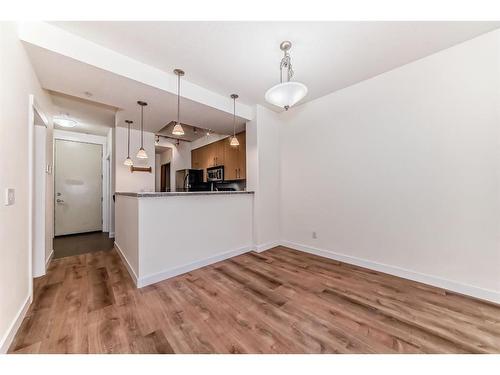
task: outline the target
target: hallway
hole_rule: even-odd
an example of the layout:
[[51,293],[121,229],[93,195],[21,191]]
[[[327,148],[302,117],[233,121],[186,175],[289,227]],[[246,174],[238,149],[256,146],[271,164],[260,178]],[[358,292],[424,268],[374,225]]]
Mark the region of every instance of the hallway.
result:
[[109,237],[108,232],[93,232],[89,233],[86,233],[62,236],[58,236],[54,238],[54,259],[85,254],[86,253],[90,253],[109,250],[113,248],[114,239]]

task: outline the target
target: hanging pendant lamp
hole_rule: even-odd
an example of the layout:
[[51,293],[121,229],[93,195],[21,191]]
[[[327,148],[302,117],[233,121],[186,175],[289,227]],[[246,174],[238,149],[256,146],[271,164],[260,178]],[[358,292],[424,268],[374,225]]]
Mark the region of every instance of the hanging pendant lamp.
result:
[[146,105],[147,107],[147,103],[143,101],[138,101],[137,104],[141,106],[141,146],[137,153],[136,157],[140,159],[146,159],[149,157],[148,156],[144,148],[143,147],[143,110]]
[[[290,81],[294,73],[291,64],[291,58],[288,51],[291,49],[292,43],[289,41],[283,41],[280,45],[280,49],[285,53],[280,63],[280,83],[268,89],[265,95],[266,101],[272,104],[283,108],[287,110],[306,96],[308,90],[306,86],[299,82],[294,82]],[[283,72],[284,68],[287,74],[286,82],[283,82]]]
[[239,96],[236,94],[231,94],[231,98],[233,99],[233,135],[231,138],[230,142],[230,146],[235,146],[233,147],[239,146],[239,142],[235,134],[235,125],[236,115],[235,106],[236,100]]
[[133,162],[131,158],[130,157],[130,127],[133,122],[134,121],[129,120],[125,120],[125,121],[128,125],[128,134],[127,139],[128,137],[127,150],[127,157],[124,162],[124,165],[127,166],[133,166]]
[[183,70],[179,69],[175,69],[173,74],[176,74],[178,78],[178,85],[177,90],[178,88],[177,97],[177,122],[174,127],[172,133],[174,135],[176,135],[181,136],[185,134],[180,121],[180,76],[184,76],[185,72]]

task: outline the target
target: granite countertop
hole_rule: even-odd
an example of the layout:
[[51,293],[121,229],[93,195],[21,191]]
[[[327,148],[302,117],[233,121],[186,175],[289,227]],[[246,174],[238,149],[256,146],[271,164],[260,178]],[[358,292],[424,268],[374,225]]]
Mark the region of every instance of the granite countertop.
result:
[[228,195],[249,194],[253,194],[253,191],[195,191],[193,192],[116,192],[115,195],[119,195],[126,196],[142,198],[157,197],[180,196],[210,195]]

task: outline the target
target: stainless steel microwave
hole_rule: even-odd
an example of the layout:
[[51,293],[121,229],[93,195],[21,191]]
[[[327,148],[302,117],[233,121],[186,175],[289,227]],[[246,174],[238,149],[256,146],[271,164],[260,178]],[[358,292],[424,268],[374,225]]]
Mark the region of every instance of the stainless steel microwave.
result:
[[213,167],[207,168],[207,182],[222,182],[224,179],[224,166],[215,166],[217,167]]

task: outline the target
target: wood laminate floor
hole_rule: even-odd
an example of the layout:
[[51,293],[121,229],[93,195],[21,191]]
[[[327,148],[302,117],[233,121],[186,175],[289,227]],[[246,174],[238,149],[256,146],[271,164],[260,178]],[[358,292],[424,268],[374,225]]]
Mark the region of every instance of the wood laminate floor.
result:
[[81,255],[53,260],[46,276],[36,280],[34,300],[10,349],[10,353],[481,353],[500,353],[500,307],[425,285],[281,247],[261,253],[249,253],[137,290],[115,250]]

